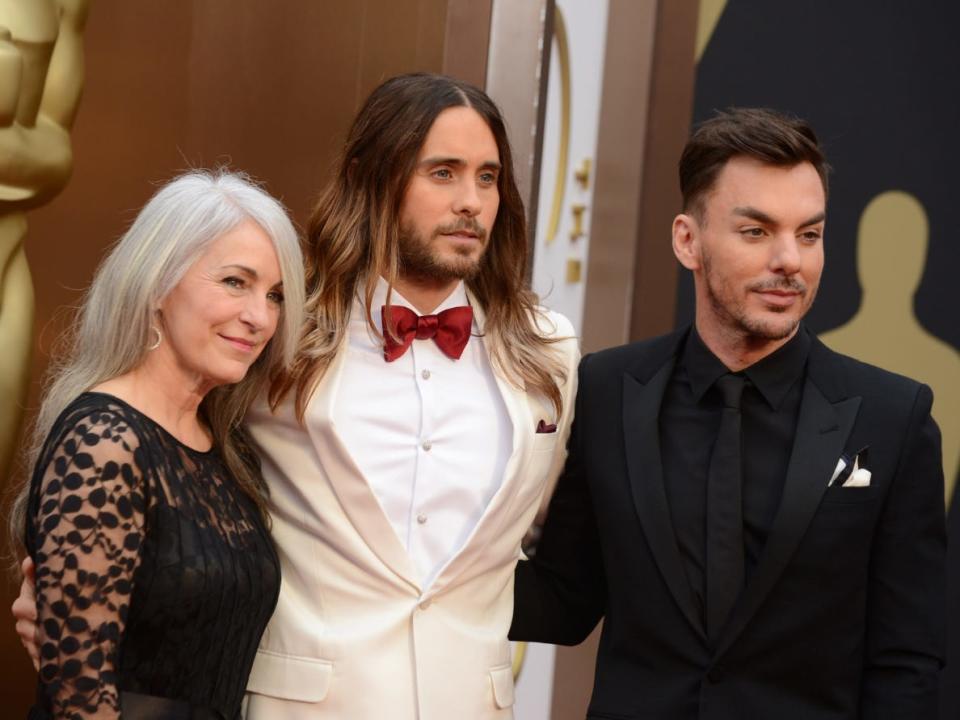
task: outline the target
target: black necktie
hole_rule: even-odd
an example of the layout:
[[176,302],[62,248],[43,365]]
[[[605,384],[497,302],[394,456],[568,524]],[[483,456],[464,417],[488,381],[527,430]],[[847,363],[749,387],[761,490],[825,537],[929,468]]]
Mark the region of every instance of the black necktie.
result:
[[745,378],[739,375],[725,374],[715,381],[715,385],[723,398],[723,407],[719,429],[709,468],[707,494],[706,607],[707,633],[712,642],[716,640],[744,584],[744,552],[741,489],[741,417],[740,404]]

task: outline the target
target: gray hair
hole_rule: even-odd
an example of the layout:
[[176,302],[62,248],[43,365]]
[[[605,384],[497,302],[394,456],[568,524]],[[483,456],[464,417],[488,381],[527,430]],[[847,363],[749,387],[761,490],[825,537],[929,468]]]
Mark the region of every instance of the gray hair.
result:
[[[240,383],[211,390],[201,406],[223,457],[243,488],[257,499],[266,497],[258,474],[243,459],[246,449],[235,447],[239,423],[253,399],[267,388],[270,380],[292,362],[301,328],[304,302],[303,262],[298,236],[283,206],[243,173],[220,170],[192,170],[174,178],[155,193],[100,265],[79,308],[75,329],[60,342],[63,347],[48,373],[44,396],[26,448],[26,469],[29,474],[57,417],[77,396],[100,383],[139,367],[155,334],[150,330],[158,304],[177,284],[213,241],[247,221],[254,221],[270,239],[278,259],[285,297],[276,333]],[[23,537],[26,487],[22,488],[15,502],[11,529],[15,537]]]

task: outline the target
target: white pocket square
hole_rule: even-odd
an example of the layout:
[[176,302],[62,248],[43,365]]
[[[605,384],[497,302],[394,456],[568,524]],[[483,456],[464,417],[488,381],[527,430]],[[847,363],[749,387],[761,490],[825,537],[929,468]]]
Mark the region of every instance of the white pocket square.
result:
[[847,464],[847,460],[845,456],[841,456],[839,459],[835,469],[828,484],[828,487],[831,487],[842,472],[845,468]]
[[846,455],[842,455],[838,462],[828,485],[831,488],[839,478],[841,487],[869,487],[871,480],[871,472],[867,469],[859,466],[860,457],[865,457],[867,448],[866,447],[854,456],[852,469],[845,473],[850,461]]
[[848,479],[843,483],[842,487],[867,487],[870,485],[871,477],[871,472],[864,468],[855,468]]

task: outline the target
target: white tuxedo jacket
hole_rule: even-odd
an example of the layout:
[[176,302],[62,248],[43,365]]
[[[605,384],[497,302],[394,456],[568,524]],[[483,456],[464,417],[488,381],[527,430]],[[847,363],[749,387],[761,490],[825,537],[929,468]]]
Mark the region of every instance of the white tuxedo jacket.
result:
[[[428,587],[421,587],[416,570],[369,485],[339,439],[332,417],[345,352],[340,352],[309,399],[304,426],[297,423],[290,399],[273,415],[261,404],[248,415],[248,426],[259,448],[274,505],[273,533],[282,565],[282,583],[277,608],[264,634],[248,684],[246,720],[508,720],[512,718],[513,684],[508,633],[512,615],[514,566],[521,553],[520,542],[563,463],[572,414],[579,351],[571,324],[561,315],[545,312],[540,325],[553,336],[567,338],[555,345],[565,361],[567,376],[563,389],[563,411],[559,419],[546,399],[529,395],[497,374],[497,381],[513,427],[513,445],[501,485],[468,540]],[[536,433],[539,420],[558,425],[555,433]],[[484,319],[473,302],[479,327]]]

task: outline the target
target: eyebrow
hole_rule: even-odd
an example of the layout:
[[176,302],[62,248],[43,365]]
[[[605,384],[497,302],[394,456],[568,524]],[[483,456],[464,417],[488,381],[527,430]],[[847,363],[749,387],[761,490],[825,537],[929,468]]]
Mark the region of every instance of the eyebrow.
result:
[[817,224],[823,222],[825,219],[825,211],[821,211],[810,218],[805,222],[798,227],[805,227]]
[[[436,165],[449,165],[462,167],[467,164],[463,158],[442,156],[435,156],[426,158],[419,163],[419,167],[426,167]],[[492,169],[498,171],[502,169],[502,164],[497,161],[489,160],[480,165],[480,169]]]
[[[762,211],[752,207],[737,207],[733,209],[733,214],[741,216],[767,224],[777,224],[773,218]],[[797,227],[807,227],[811,225],[817,224],[825,220],[825,211],[820,211],[803,222]]]
[[240,264],[233,263],[221,266],[221,270],[236,269],[241,271],[255,279],[259,277],[257,272],[253,268]]

